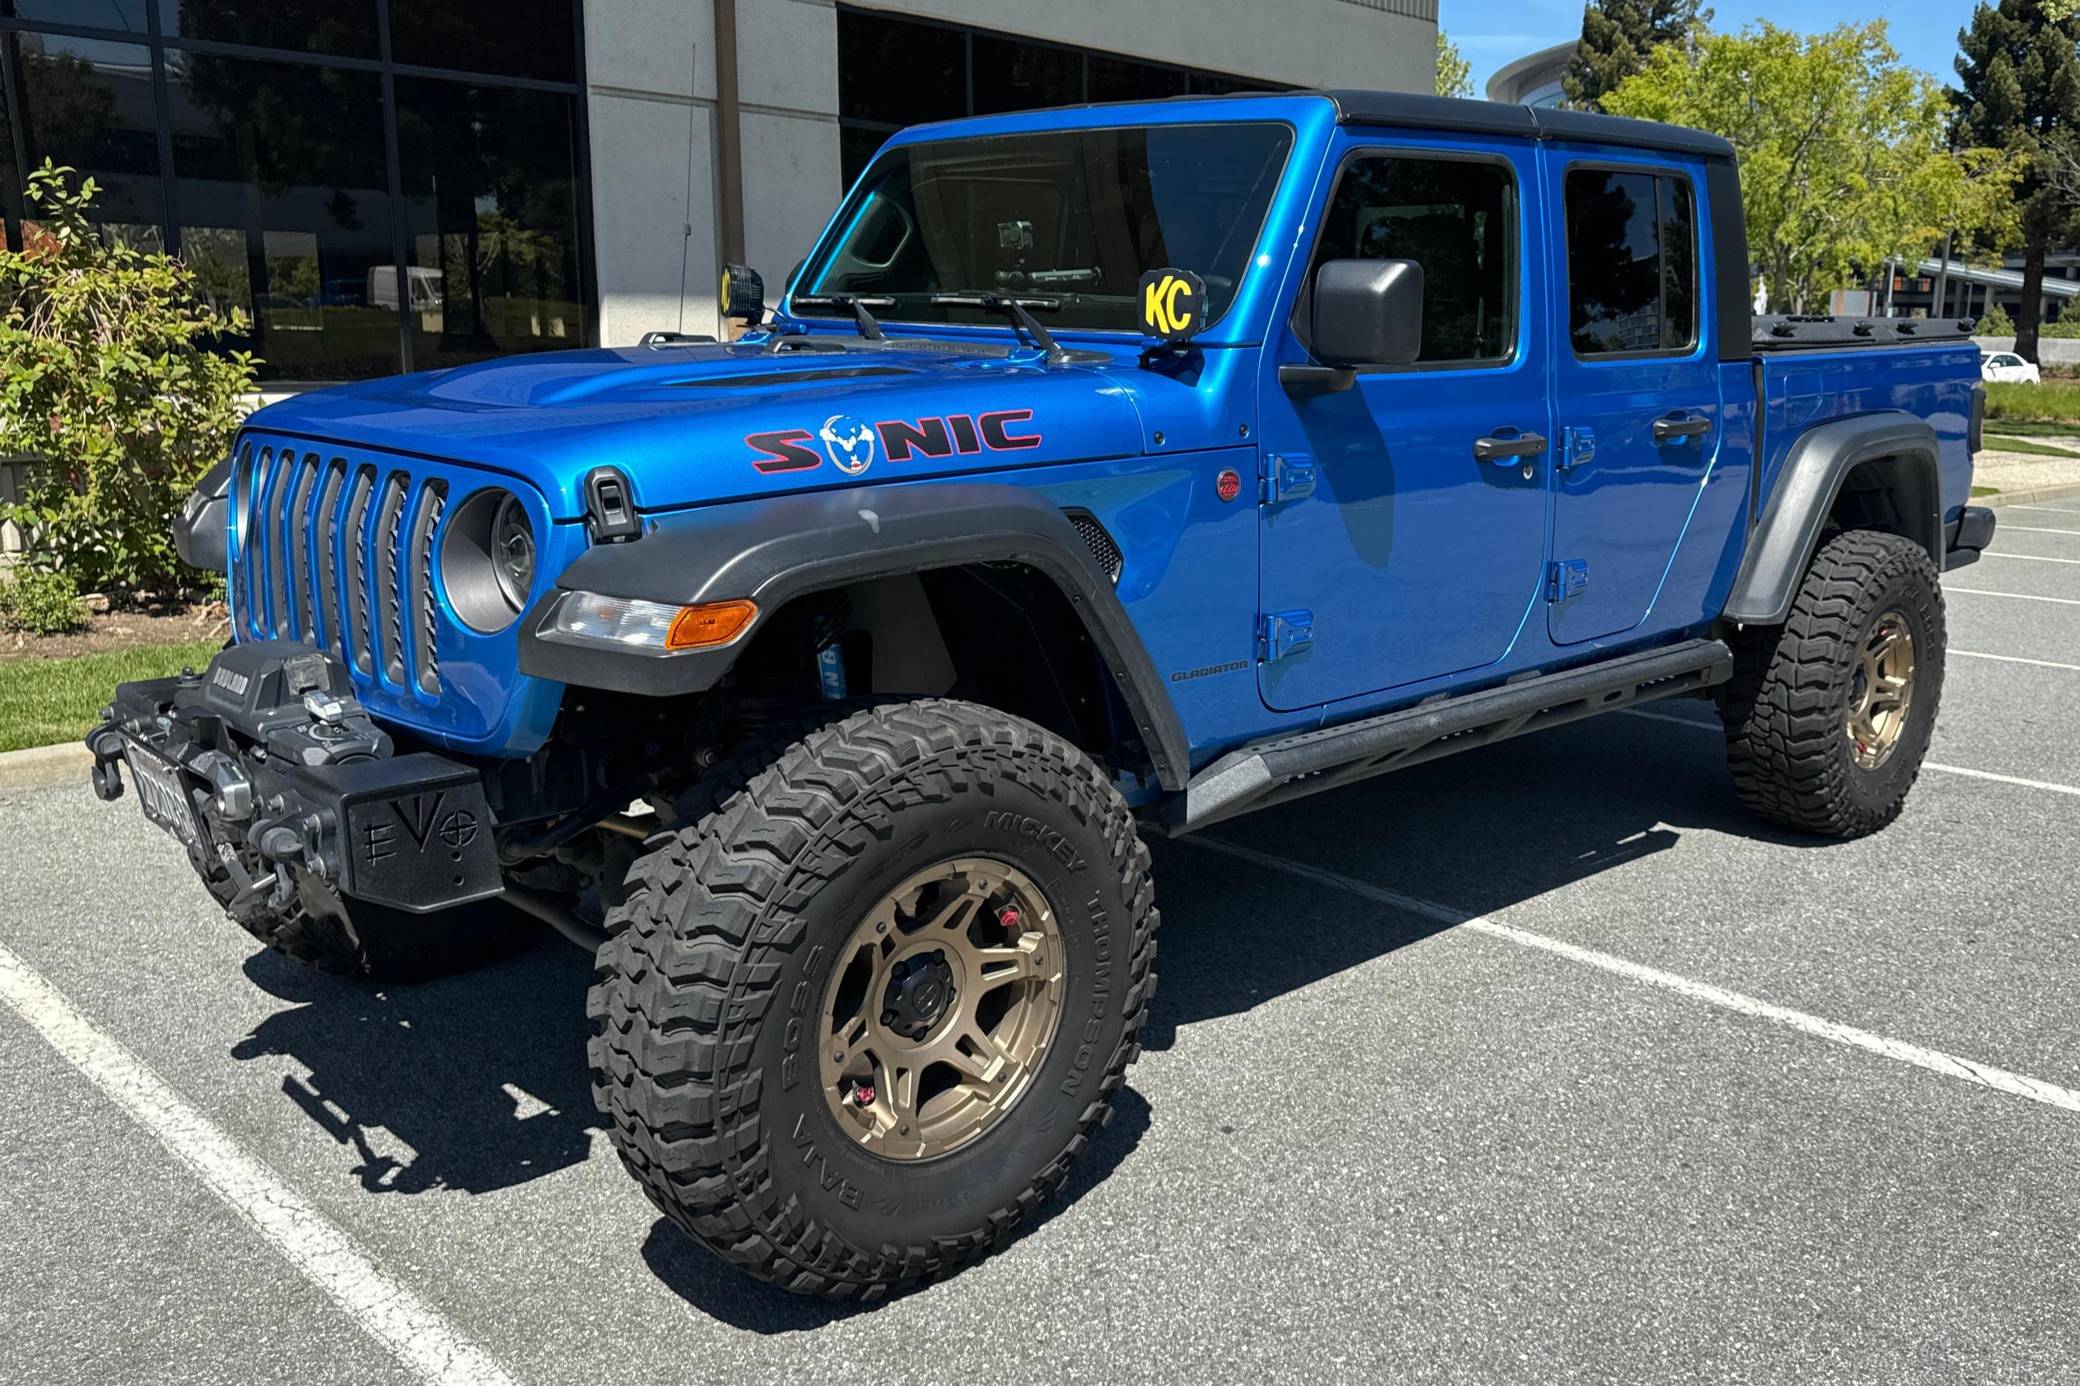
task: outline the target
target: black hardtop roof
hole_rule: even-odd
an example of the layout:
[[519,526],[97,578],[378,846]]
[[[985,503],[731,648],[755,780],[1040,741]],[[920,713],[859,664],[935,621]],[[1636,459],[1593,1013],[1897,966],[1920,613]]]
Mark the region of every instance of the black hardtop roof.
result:
[[1722,137],[1692,128],[1602,114],[1401,92],[1350,90],[1329,90],[1318,93],[1334,103],[1342,124],[1408,126],[1544,139],[1565,139],[1671,151],[1711,159],[1734,159],[1734,146]]

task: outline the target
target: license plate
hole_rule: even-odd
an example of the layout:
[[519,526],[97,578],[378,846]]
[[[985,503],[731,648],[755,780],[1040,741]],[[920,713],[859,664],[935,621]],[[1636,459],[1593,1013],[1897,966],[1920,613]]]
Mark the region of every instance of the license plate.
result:
[[200,842],[195,813],[180,772],[172,763],[132,741],[125,741],[125,755],[143,812],[148,820],[159,826],[185,845],[194,846]]

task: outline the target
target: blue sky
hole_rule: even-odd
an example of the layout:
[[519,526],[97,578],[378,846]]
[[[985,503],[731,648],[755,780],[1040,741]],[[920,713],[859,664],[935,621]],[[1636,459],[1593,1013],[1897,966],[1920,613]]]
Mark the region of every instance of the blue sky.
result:
[[[1891,40],[1906,62],[1927,71],[1946,83],[1954,82],[1955,33],[1969,21],[1974,0],[1749,0],[1716,0],[1714,28],[1734,31],[1758,19],[1810,32],[1880,16],[1889,19]],[[1482,93],[1491,72],[1520,56],[1579,36],[1583,5],[1580,0],[1441,0],[1441,24],[1471,64],[1476,96]]]

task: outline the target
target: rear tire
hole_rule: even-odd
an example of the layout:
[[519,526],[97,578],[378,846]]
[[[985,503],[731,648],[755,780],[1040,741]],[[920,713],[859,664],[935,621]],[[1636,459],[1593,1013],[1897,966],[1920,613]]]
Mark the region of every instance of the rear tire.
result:
[[[702,1244],[756,1277],[806,1294],[865,1299],[946,1275],[997,1247],[1066,1177],[1123,1079],[1153,987],[1156,925],[1148,858],[1129,810],[1099,767],[1051,733],[986,707],[935,699],[873,708],[806,736],[704,817],[654,838],[614,913],[589,1002],[594,1095],[624,1163],[659,1209]],[[995,1054],[1018,1054],[972,1082],[937,1059],[915,1059],[909,1099],[896,1100],[904,1040],[877,1026],[904,1030],[922,1050],[974,1020]],[[1049,962],[1005,983],[983,965],[962,973],[959,954],[976,929],[1027,929]],[[939,942],[957,964],[943,993],[918,987],[907,953]],[[833,1071],[839,1057],[862,1058],[892,1108],[883,1126],[871,1086]],[[1016,883],[1024,918],[975,880]],[[966,882],[937,894],[905,896],[923,878]],[[928,1128],[951,1133],[940,1150],[919,1144]],[[979,945],[1006,956],[999,933]]]
[[[1735,637],[1735,671],[1719,698],[1732,779],[1743,802],[1766,819],[1799,831],[1846,840],[1879,830],[1898,816],[1925,757],[1943,686],[1946,628],[1939,577],[1926,549],[1898,535],[1849,530],[1823,544],[1806,572],[1782,627],[1750,627]],[[1890,687],[1905,669],[1904,689]]]

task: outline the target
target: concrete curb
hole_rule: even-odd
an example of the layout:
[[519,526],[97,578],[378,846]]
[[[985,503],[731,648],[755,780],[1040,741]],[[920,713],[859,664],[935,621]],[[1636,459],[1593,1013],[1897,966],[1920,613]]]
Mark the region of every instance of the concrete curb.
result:
[[82,743],[70,742],[0,753],[0,791],[38,789],[70,781],[85,787],[87,770],[92,762],[92,755]]
[[1988,496],[1975,497],[1969,502],[1995,508],[2005,505],[2024,504],[2047,500],[2080,496],[2080,484],[2064,484],[2011,492],[2001,492]]

